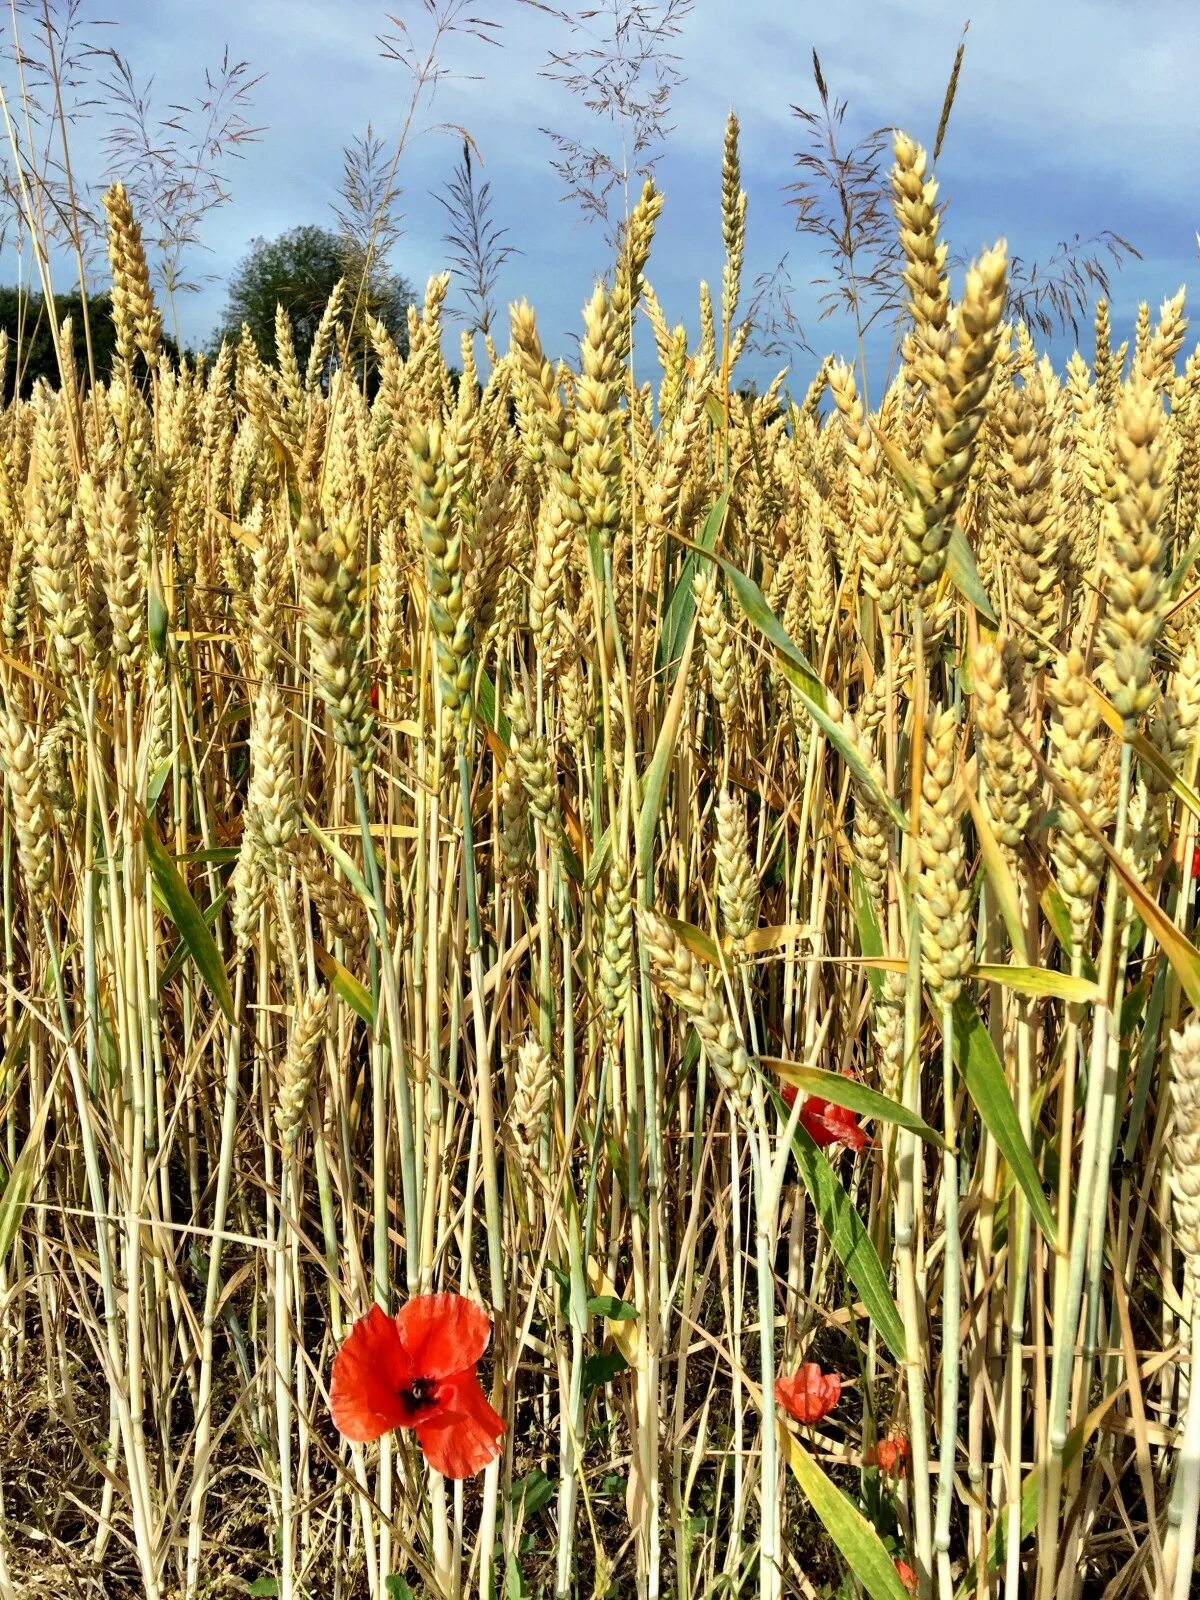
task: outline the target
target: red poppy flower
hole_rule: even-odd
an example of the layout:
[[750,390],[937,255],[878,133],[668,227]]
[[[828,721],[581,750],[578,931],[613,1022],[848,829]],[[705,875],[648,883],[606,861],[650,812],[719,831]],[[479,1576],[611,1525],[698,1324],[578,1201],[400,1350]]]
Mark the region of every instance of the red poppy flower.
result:
[[816,1096],[810,1096],[806,1100],[799,1119],[816,1144],[822,1148],[843,1143],[857,1152],[872,1142],[859,1124],[857,1116],[849,1109],[832,1103]]
[[804,1363],[793,1375],[778,1378],[775,1387],[776,1401],[801,1423],[813,1424],[823,1419],[837,1404],[841,1396],[842,1381],[838,1373],[824,1373],[817,1363]]
[[1195,844],[1193,848],[1191,862],[1191,871],[1190,875],[1192,879],[1200,878],[1200,844]]
[[487,1346],[491,1321],[482,1307],[454,1292],[415,1296],[391,1319],[377,1304],[356,1323],[334,1360],[329,1392],[332,1420],[343,1435],[356,1442],[374,1440],[390,1429],[412,1427],[429,1466],[446,1477],[460,1480],[483,1470],[498,1454],[505,1423],[488,1402],[478,1381],[476,1365]]
[[918,1580],[915,1571],[904,1561],[897,1558],[895,1562],[897,1574],[903,1586],[910,1593],[915,1595],[918,1591]]
[[371,686],[369,693],[370,702],[372,709],[378,711],[380,702],[380,688],[378,682],[374,682]]
[[886,1474],[899,1475],[910,1457],[910,1447],[906,1438],[899,1436],[894,1438],[879,1440],[867,1455],[867,1464],[878,1468]]
[[781,1084],[780,1093],[782,1099],[789,1110],[793,1107],[798,1097],[798,1091],[796,1087],[789,1083],[785,1082]]

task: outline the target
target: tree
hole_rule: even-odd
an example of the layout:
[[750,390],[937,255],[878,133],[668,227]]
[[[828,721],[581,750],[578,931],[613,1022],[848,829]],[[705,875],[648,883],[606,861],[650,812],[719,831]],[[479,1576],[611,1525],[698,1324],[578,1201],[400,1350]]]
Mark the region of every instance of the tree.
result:
[[415,299],[412,288],[399,274],[374,266],[364,274],[361,257],[347,238],[317,225],[301,225],[271,240],[257,237],[231,282],[221,332],[235,339],[246,323],[260,352],[268,358],[275,354],[275,307],[281,304],[291,323],[297,356],[303,368],[318,325],[337,280],[346,277],[346,321],[361,298],[370,314],[381,321],[404,352],[407,348],[407,307]]
[[[5,403],[12,398],[16,386],[22,398],[28,398],[37,379],[43,378],[57,389],[61,377],[45,302],[41,294],[12,286],[0,286],[0,327],[9,337],[8,356],[0,390]],[[87,313],[95,375],[105,382],[122,366],[116,354],[116,338],[111,312],[111,296],[107,293],[88,297]],[[77,292],[55,296],[55,310],[59,328],[70,316],[72,353],[80,385],[86,389],[89,383],[88,351],[81,296]],[[163,335],[164,354],[173,362],[179,354],[173,340]]]

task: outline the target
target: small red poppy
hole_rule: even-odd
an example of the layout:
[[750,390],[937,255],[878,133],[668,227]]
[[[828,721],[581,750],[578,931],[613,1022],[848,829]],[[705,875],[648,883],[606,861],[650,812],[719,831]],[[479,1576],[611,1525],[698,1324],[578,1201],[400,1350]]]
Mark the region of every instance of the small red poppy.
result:
[[897,1558],[895,1562],[897,1574],[903,1586],[910,1593],[915,1595],[918,1591],[918,1580],[915,1571],[904,1561]]
[[334,1359],[330,1388],[330,1407],[333,1421],[343,1435],[356,1442],[372,1441],[391,1429],[412,1427],[429,1466],[449,1479],[462,1479],[478,1473],[497,1456],[505,1423],[489,1403],[479,1383],[476,1368],[490,1337],[490,1318],[481,1306],[453,1292],[415,1296],[391,1319],[377,1304],[356,1323]]
[[1194,844],[1191,859],[1191,870],[1190,875],[1192,879],[1200,878],[1200,844]]
[[867,1464],[878,1468],[886,1474],[899,1475],[909,1458],[910,1448],[907,1439],[901,1436],[879,1440],[867,1455]]
[[777,1402],[798,1421],[808,1424],[818,1423],[833,1410],[841,1397],[842,1381],[839,1374],[824,1372],[816,1362],[804,1363],[793,1375],[781,1377],[776,1380],[775,1393]]
[[378,711],[380,702],[380,688],[378,682],[374,682],[371,686],[369,694],[370,703],[373,710]]
[[850,1110],[815,1096],[809,1096],[801,1112],[800,1121],[816,1144],[822,1148],[843,1143],[857,1152],[872,1142],[859,1124],[857,1116]]

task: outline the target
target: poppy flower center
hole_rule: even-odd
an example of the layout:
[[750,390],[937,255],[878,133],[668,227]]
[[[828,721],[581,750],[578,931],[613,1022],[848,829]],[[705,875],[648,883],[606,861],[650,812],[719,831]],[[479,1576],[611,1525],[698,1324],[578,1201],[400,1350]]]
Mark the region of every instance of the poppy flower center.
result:
[[418,1378],[413,1380],[405,1392],[408,1399],[415,1408],[422,1408],[432,1404],[435,1397],[435,1385],[433,1380],[425,1378]]

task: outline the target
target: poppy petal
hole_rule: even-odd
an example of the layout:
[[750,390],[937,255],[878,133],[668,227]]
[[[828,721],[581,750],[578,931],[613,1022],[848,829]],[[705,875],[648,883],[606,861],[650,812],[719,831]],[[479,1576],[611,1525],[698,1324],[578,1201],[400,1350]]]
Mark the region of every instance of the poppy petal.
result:
[[450,1377],[439,1385],[436,1406],[415,1427],[417,1439],[428,1463],[434,1470],[451,1479],[465,1479],[483,1470],[499,1453],[505,1422],[488,1402],[473,1367]]
[[828,1124],[825,1114],[829,1103],[820,1097],[810,1096],[802,1108],[800,1120],[814,1142],[820,1148],[827,1147],[836,1141],[836,1133]]
[[490,1336],[491,1323],[487,1312],[477,1303],[455,1293],[445,1292],[412,1297],[401,1309],[394,1320],[416,1376],[436,1380],[447,1379],[472,1367],[484,1353]]
[[815,1143],[822,1149],[841,1142],[856,1151],[863,1149],[872,1141],[862,1129],[854,1112],[816,1096],[810,1096],[805,1102],[801,1115],[801,1121]]
[[334,1424],[344,1436],[358,1443],[374,1440],[390,1429],[407,1424],[408,1412],[400,1393],[413,1380],[413,1366],[403,1347],[395,1322],[376,1304],[356,1323],[334,1359],[330,1387],[330,1408]]

